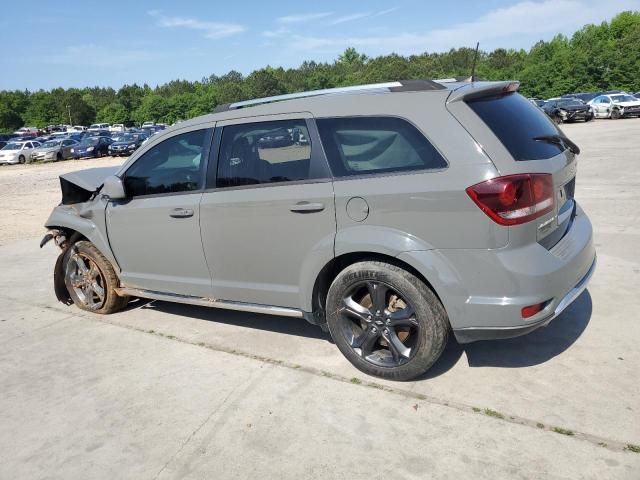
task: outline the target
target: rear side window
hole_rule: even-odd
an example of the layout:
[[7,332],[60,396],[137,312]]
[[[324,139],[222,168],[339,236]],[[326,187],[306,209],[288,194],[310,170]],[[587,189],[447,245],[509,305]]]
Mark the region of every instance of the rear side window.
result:
[[565,149],[563,145],[543,140],[546,137],[562,135],[547,115],[518,93],[510,93],[508,94],[484,97],[468,100],[467,104],[487,125],[510,153],[516,161],[537,160],[547,159],[562,153]]
[[405,120],[393,117],[342,117],[318,119],[317,123],[322,141],[334,176],[338,177],[368,174],[444,168],[448,165],[442,156],[417,128]]
[[311,144],[305,120],[292,120],[264,122],[227,126],[223,130],[218,165],[216,186],[220,188],[305,180],[310,178],[311,154]]

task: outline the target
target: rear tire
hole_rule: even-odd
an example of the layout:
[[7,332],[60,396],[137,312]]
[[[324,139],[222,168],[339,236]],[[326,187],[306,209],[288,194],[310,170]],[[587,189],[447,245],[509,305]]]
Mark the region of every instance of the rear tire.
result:
[[611,111],[611,119],[616,120],[621,118],[621,116],[619,110],[615,109]]
[[19,163],[21,164],[25,164],[26,160],[25,156],[24,155],[20,155],[19,158]]
[[56,156],[56,161],[61,161],[63,158],[60,152],[58,152]]
[[345,357],[357,368],[367,374],[391,380],[404,381],[413,379],[425,373],[439,359],[448,341],[449,323],[445,310],[433,291],[414,275],[397,266],[377,261],[366,261],[353,264],[339,273],[329,288],[326,304],[327,325],[334,341]]
[[118,296],[115,291],[119,284],[118,276],[105,256],[89,241],[79,241],[68,248],[67,252],[63,261],[64,267],[64,279],[65,285],[74,304],[80,309],[100,314],[110,314],[121,310],[128,304],[129,298]]

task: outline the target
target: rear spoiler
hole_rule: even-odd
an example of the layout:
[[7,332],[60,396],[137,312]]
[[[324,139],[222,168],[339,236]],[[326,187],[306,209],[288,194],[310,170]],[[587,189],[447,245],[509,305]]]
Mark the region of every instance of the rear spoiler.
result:
[[496,81],[494,82],[484,81],[482,82],[470,82],[452,91],[447,100],[447,103],[457,102],[459,101],[482,97],[497,95],[514,92],[518,90],[520,83],[517,81]]

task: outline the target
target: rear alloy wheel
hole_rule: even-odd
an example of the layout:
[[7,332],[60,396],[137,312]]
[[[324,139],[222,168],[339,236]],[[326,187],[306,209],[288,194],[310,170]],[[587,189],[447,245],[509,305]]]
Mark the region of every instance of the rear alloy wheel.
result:
[[20,155],[18,160],[19,160],[20,165],[21,164],[23,164],[27,161],[26,160],[24,155]]
[[102,314],[107,314],[117,312],[126,306],[128,302],[128,297],[121,297],[117,295],[115,289],[118,285],[117,275],[108,261],[93,244],[87,241],[79,241],[71,246],[66,252],[64,262],[64,275],[65,285],[75,305],[84,310]]
[[616,109],[613,109],[611,112],[611,119],[612,119],[616,120],[621,118],[620,111]]
[[443,307],[433,292],[417,277],[397,266],[380,262],[360,262],[348,267],[339,274],[330,287],[327,300],[327,323],[334,342],[351,363],[365,373],[392,380],[409,380],[426,372],[440,356],[446,344],[448,335],[448,321]]

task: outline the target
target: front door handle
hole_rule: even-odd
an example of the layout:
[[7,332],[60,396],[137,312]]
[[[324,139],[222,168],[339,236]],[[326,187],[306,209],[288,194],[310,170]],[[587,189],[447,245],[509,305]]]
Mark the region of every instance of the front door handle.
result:
[[191,217],[194,215],[194,211],[191,209],[180,208],[176,208],[171,211],[170,216],[170,217],[175,218],[186,218]]
[[319,212],[325,209],[325,204],[318,202],[315,203],[304,201],[295,204],[290,207],[290,211],[296,213],[310,213]]

